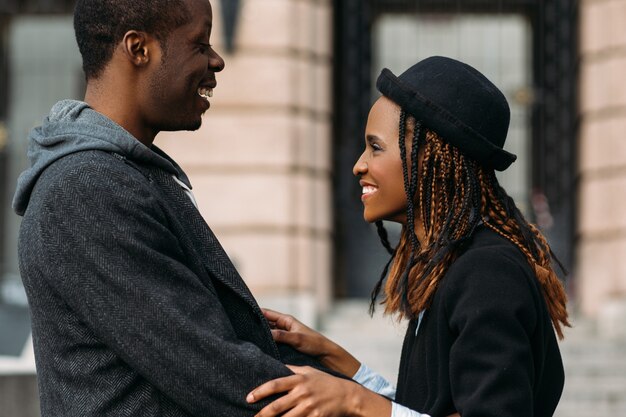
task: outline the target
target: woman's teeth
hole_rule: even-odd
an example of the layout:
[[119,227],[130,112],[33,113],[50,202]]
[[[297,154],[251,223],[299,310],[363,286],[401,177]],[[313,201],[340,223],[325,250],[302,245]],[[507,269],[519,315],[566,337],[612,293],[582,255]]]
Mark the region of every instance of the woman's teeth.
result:
[[372,193],[376,191],[376,187],[370,186],[366,186],[362,187],[362,194],[368,194]]
[[208,99],[212,97],[213,95],[213,88],[207,87],[200,87],[198,90],[198,94],[203,98],[208,101]]

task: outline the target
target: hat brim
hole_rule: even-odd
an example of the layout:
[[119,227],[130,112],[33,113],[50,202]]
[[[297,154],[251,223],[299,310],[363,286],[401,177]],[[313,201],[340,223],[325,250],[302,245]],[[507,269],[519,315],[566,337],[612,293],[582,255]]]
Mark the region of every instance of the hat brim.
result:
[[503,171],[507,168],[516,160],[517,156],[498,147],[438,104],[428,99],[395,76],[391,71],[385,68],[377,79],[376,86],[381,93],[396,103],[405,111],[422,122],[425,127],[435,132],[445,140],[458,148],[463,153],[484,165],[499,171]]

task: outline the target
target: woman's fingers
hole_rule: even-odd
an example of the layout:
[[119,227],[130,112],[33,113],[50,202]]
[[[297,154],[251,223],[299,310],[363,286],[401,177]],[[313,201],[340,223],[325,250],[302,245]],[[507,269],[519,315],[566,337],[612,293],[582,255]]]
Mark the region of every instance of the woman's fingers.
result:
[[271,331],[274,341],[278,343],[283,343],[291,346],[298,350],[302,351],[303,345],[303,337],[302,333],[290,332],[279,329],[272,329]]
[[294,375],[286,377],[280,378],[269,381],[256,388],[247,395],[246,402],[253,403],[269,396],[286,392],[292,389],[297,384],[300,379],[299,375]]
[[269,309],[263,308],[261,308],[262,312],[265,317],[270,323],[274,323],[278,320],[280,313],[274,311]]
[[288,368],[297,375],[276,379],[268,382],[258,387],[251,392],[246,399],[250,404],[272,395],[288,392],[290,393],[275,400],[260,411],[255,417],[272,417],[277,416],[289,411],[285,416],[306,416],[306,414],[302,414],[298,407],[299,403],[299,396],[291,391],[304,381],[301,375],[315,371],[314,368],[288,365]]
[[316,372],[323,373],[309,366],[286,365],[293,373],[297,375],[301,375],[309,373],[314,373]]
[[255,417],[272,417],[282,415],[287,411],[292,409],[297,406],[296,400],[291,396],[287,395],[280,398],[274,401],[268,405],[263,408],[260,412],[255,415]]
[[300,322],[293,317],[289,315],[268,309],[262,308],[262,311],[265,317],[272,326],[272,327],[288,331],[294,330],[294,327],[303,326]]
[[[311,411],[304,405],[300,404],[296,404],[293,408],[286,413],[281,415],[281,417],[311,417]],[[273,417],[273,415],[268,416],[263,415],[258,417]]]

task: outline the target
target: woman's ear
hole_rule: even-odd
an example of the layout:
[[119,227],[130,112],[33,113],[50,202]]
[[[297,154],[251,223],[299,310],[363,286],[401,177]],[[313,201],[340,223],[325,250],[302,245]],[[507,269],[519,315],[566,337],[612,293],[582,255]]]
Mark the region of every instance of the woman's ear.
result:
[[151,49],[154,42],[151,36],[144,32],[132,30],[127,32],[124,36],[122,43],[123,50],[125,55],[132,64],[136,66],[144,66],[149,63],[151,55]]

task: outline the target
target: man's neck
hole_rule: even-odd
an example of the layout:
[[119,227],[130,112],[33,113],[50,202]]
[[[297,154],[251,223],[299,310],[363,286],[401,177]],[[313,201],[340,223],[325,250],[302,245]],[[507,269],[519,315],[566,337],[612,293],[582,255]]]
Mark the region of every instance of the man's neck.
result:
[[93,109],[107,117],[119,125],[131,134],[136,139],[147,147],[151,147],[157,133],[143,125],[134,103],[134,96],[133,91],[117,84],[110,87],[104,83],[96,81],[88,81],[87,87],[84,101]]

